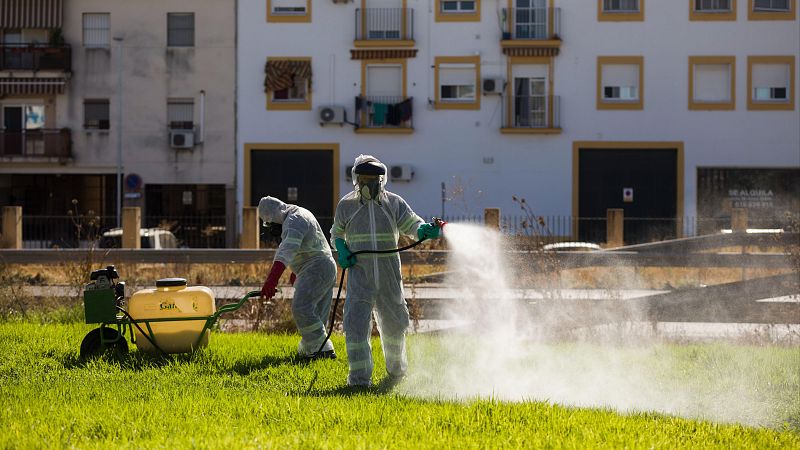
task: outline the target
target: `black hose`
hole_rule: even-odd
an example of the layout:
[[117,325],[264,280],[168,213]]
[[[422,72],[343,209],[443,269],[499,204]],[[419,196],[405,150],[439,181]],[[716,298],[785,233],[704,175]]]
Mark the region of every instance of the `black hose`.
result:
[[[332,334],[336,314],[346,272],[347,268],[342,268],[342,272],[336,297],[331,313],[327,336],[317,351],[311,355],[312,358],[319,355]],[[377,254],[398,253],[412,248],[422,243],[427,238],[422,238],[422,239],[403,247],[393,249],[379,250],[362,250],[351,253],[348,259],[349,259],[358,254]]]

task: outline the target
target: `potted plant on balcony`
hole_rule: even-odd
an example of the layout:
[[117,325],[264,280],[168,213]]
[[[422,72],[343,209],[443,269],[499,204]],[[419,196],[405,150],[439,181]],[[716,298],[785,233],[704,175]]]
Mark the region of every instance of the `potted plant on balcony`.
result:
[[59,28],[54,28],[50,33],[49,39],[48,43],[50,47],[60,47],[65,45],[65,41],[62,30],[59,26]]

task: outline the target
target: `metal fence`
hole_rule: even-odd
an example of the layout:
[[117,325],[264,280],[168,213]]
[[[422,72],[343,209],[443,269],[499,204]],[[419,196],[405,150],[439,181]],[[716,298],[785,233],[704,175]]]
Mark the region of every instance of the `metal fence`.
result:
[[144,216],[143,221],[143,226],[149,228],[162,228],[170,231],[175,235],[179,247],[198,248],[224,248],[226,244],[226,216]]
[[59,46],[46,44],[29,44],[4,44],[0,45],[0,70],[15,70],[48,71],[46,70],[71,72],[71,47],[66,45]]
[[97,245],[103,233],[116,226],[116,216],[78,215],[67,215],[55,216],[43,215],[39,216],[33,215],[23,215],[22,224],[23,247],[31,249],[64,248],[88,248]]
[[60,129],[42,129],[13,131],[7,130],[0,130],[0,156],[49,157],[67,158],[71,157],[71,130],[67,128]]
[[359,96],[355,98],[356,122],[356,126],[360,128],[413,128],[413,97],[387,96]]
[[[561,8],[533,7],[529,8],[503,8],[502,12],[506,25],[503,32],[503,39],[526,40],[546,40],[560,38],[561,29]],[[550,29],[549,15],[553,16],[552,29]]]

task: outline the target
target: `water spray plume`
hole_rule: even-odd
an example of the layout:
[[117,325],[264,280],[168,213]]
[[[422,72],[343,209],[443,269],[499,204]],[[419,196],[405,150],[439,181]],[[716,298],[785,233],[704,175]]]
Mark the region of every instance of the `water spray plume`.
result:
[[[651,411],[726,421],[737,421],[752,424],[765,424],[771,420],[770,401],[752,382],[751,376],[737,369],[735,358],[725,362],[713,361],[703,367],[705,382],[675,378],[674,373],[680,374],[680,350],[635,336],[613,342],[601,341],[589,334],[583,341],[556,342],[541,330],[558,327],[558,317],[531,317],[530,290],[519,289],[515,278],[531,269],[517,264],[511,272],[506,249],[507,241],[498,231],[480,226],[454,223],[448,225],[444,236],[450,249],[446,284],[452,291],[444,313],[451,323],[462,325],[453,331],[430,339],[420,338],[420,346],[410,346],[412,369],[410,379],[401,388],[407,395],[462,400],[489,398],[511,401],[543,401],[575,406],[611,408],[621,411]],[[641,312],[631,311],[626,320],[640,320]]]

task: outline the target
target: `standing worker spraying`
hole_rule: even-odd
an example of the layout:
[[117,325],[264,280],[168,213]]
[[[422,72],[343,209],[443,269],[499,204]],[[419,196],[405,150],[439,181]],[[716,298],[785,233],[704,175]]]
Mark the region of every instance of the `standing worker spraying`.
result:
[[413,212],[403,198],[384,189],[386,182],[386,166],[376,158],[368,155],[358,155],[351,172],[355,189],[342,198],[337,207],[330,237],[338,252],[338,262],[345,269],[349,268],[346,302],[344,308],[344,327],[349,365],[348,386],[370,386],[373,367],[370,340],[372,325],[372,312],[374,307],[388,374],[392,381],[398,381],[405,376],[407,369],[407,357],[405,347],[405,332],[409,324],[409,313],[403,294],[399,255],[395,253],[358,255],[358,261],[351,253],[363,250],[387,250],[396,248],[400,234],[427,239],[439,237],[439,227],[432,223],[427,223]]
[[274,232],[280,228],[281,241],[274,258],[272,266],[261,291],[262,298],[270,299],[275,295],[278,282],[287,265],[293,271],[292,278],[295,289],[292,305],[292,313],[298,330],[302,337],[298,349],[299,355],[304,358],[336,358],[333,345],[326,337],[324,322],[330,311],[332,289],[336,281],[336,267],[330,247],[314,215],[306,209],[295,205],[288,204],[269,196],[261,199],[258,206],[259,218]]

